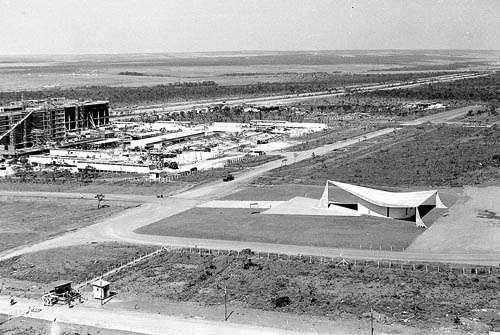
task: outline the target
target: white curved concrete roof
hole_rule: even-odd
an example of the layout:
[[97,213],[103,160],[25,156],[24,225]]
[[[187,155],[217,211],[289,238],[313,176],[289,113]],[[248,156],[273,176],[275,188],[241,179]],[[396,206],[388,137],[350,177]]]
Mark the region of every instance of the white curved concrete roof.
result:
[[379,206],[388,207],[398,207],[402,208],[413,207],[417,207],[424,203],[427,200],[437,194],[437,190],[413,192],[391,192],[385,191],[349,184],[329,180],[328,182],[364,200]]

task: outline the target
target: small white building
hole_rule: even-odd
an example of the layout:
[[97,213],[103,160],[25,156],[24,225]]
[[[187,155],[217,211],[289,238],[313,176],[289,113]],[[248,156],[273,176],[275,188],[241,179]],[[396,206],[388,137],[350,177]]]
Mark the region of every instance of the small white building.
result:
[[110,283],[102,279],[99,279],[92,283],[93,291],[93,295],[95,299],[103,300],[108,298],[109,296],[110,298]]

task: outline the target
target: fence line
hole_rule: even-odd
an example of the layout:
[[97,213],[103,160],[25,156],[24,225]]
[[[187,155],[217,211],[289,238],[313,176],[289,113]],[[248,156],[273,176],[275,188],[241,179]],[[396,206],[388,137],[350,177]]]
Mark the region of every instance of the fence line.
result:
[[81,283],[76,285],[77,289],[88,285],[97,280],[102,279],[118,272],[126,268],[134,265],[146,259],[160,254],[163,252],[168,251],[168,247],[163,247],[152,252],[139,257],[132,260],[124,264],[120,264],[120,266],[111,269],[105,272],[98,276],[91,278],[86,279],[85,281]]
[[311,264],[325,264],[335,267],[339,267],[351,269],[362,268],[393,269],[402,271],[407,270],[423,272],[450,273],[458,275],[490,275],[500,274],[500,267],[496,266],[480,266],[440,263],[419,262],[391,260],[383,260],[351,259],[340,256],[338,257],[331,257],[297,254],[288,254],[264,252],[254,252],[248,249],[241,250],[223,249],[192,248],[168,246],[165,246],[152,252],[139,257],[120,265],[105,272],[100,275],[86,280],[75,287],[78,289],[88,285],[97,280],[102,279],[139,263],[148,258],[156,256],[164,252],[182,254],[197,254],[201,256],[233,256],[239,258],[245,256],[249,258],[253,258],[276,261],[302,261]]

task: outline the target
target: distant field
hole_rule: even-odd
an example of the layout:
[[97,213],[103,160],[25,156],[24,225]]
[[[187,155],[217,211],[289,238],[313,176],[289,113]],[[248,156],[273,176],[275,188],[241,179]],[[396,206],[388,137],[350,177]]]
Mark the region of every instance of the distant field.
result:
[[375,70],[388,70],[413,66],[427,65],[433,71],[475,67],[486,63],[497,56],[494,52],[480,51],[425,51],[402,51],[380,52],[374,51],[266,52],[211,53],[128,55],[50,56],[16,57],[0,56],[0,91],[10,91],[98,85],[113,86],[147,86],[183,82],[214,81],[222,85],[252,84],[262,82],[290,82],[303,80],[304,75],[344,72],[357,73]]
[[30,243],[42,241],[60,234],[93,224],[127,208],[127,205],[114,202],[108,207],[97,209],[97,202],[87,200],[49,199],[35,199],[37,200],[2,197],[0,197],[0,251],[2,251]]
[[260,210],[216,208],[195,208],[170,217],[145,227],[139,228],[136,232],[145,234],[242,241],[314,246],[354,248],[381,248],[387,250],[391,248],[401,250],[409,245],[422,231],[412,222],[371,217],[367,216],[357,217],[338,217],[275,215],[259,215]]
[[394,186],[458,186],[476,184],[496,180],[500,177],[500,133],[497,128],[471,128],[455,126],[435,126],[429,127],[406,128],[397,132],[391,137],[365,143],[346,152],[334,152],[326,156],[293,164],[274,170],[253,182],[257,184],[322,184],[328,179],[363,185]]

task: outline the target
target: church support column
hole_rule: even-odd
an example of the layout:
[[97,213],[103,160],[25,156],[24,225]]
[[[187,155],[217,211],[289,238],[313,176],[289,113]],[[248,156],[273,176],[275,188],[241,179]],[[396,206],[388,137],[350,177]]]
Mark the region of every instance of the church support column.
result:
[[422,228],[427,228],[427,227],[421,218],[419,212],[418,207],[415,207],[415,222],[417,227]]
[[325,187],[324,191],[320,200],[319,201],[319,207],[322,208],[328,208],[329,202],[329,195],[328,193],[329,181],[327,181]]

